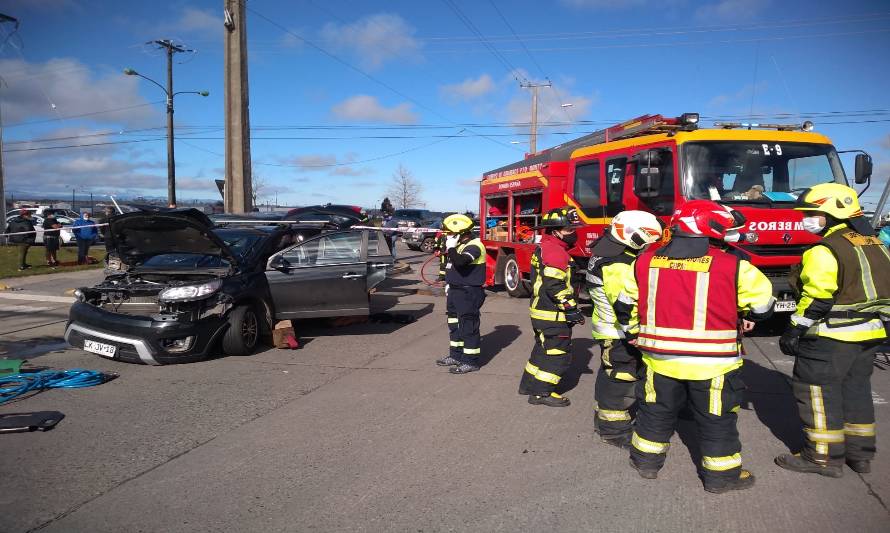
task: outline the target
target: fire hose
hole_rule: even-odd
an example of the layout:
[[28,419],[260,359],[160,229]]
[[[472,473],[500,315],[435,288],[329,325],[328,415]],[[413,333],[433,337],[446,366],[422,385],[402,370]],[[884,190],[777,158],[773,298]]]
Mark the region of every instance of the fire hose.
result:
[[421,280],[429,286],[434,287],[442,287],[445,285],[444,281],[437,280],[433,281],[428,280],[425,274],[425,271],[430,262],[431,262],[435,259],[438,260],[440,256],[439,252],[430,255],[430,257],[425,260],[420,270]]

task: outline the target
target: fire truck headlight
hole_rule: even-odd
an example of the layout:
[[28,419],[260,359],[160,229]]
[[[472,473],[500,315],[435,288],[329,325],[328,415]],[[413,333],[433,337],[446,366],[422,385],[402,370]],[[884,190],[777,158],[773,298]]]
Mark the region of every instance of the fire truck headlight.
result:
[[683,113],[680,118],[680,122],[684,125],[697,125],[699,122],[699,113]]
[[744,234],[745,240],[745,242],[750,243],[755,243],[758,241],[759,237],[757,233],[755,232],[748,232]]
[[808,120],[803,122],[801,126],[801,130],[805,132],[809,132],[813,130],[814,128],[814,123]]

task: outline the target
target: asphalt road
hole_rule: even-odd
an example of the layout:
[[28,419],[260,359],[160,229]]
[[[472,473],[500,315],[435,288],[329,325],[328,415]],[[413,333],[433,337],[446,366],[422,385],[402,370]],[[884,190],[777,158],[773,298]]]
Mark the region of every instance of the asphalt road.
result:
[[[573,405],[565,410],[528,405],[515,389],[533,343],[525,301],[494,294],[484,303],[483,352],[488,364],[478,373],[454,377],[432,363],[448,349],[443,297],[417,293],[416,273],[392,279],[375,299],[391,306],[395,301],[418,318],[415,323],[373,322],[336,327],[324,322],[295,324],[304,344],[301,350],[266,350],[247,358],[220,358],[192,365],[152,367],[120,363],[64,347],[61,341],[67,306],[66,289],[89,283],[98,273],[86,272],[10,281],[19,290],[0,292],[0,357],[28,357],[36,364],[62,368],[83,367],[120,373],[118,380],[90,389],[54,390],[1,406],[0,413],[59,409],[67,416],[52,432],[0,435],[0,531],[474,531],[890,531],[890,453],[879,453],[868,476],[845,470],[842,480],[788,473],[773,464],[772,457],[800,444],[802,438],[787,377],[794,362],[778,352],[775,337],[762,330],[745,340],[747,401],[740,414],[744,463],[758,478],[753,490],[718,496],[704,492],[695,472],[695,430],[683,422],[658,480],[643,480],[627,465],[627,453],[597,442],[592,430],[594,372],[599,363],[586,326],[575,327],[573,373],[564,381]],[[880,439],[890,425],[890,370],[877,363],[873,380]],[[423,255],[403,252],[415,264]]]

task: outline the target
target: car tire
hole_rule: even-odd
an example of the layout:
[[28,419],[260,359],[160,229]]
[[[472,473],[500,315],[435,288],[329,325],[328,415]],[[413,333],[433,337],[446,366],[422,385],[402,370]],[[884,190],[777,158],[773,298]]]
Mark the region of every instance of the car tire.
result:
[[436,246],[435,239],[431,237],[426,237],[422,242],[420,246],[420,250],[428,254],[434,253]]
[[243,356],[251,354],[255,349],[260,337],[260,321],[253,307],[246,305],[237,306],[228,316],[228,327],[222,339],[221,346],[224,354],[230,356]]
[[406,242],[406,246],[411,250],[416,251],[420,251],[420,248],[419,248],[412,244],[407,244]]
[[502,266],[502,278],[504,281],[504,285],[508,293],[512,297],[521,298],[528,297],[530,293],[528,283],[522,277],[515,255],[509,254],[504,259]]

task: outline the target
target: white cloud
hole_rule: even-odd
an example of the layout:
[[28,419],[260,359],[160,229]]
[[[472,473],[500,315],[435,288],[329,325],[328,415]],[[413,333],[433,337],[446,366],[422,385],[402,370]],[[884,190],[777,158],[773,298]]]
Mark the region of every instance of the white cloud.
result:
[[190,37],[209,37],[222,38],[224,27],[221,12],[217,10],[201,9],[190,7],[184,7],[177,15],[175,19],[163,23],[154,30],[156,33],[163,34],[165,38],[172,37],[184,39],[187,44]]
[[770,3],[769,0],[720,0],[715,2],[711,2],[698,8],[695,12],[695,17],[699,20],[705,22],[738,22],[750,20],[754,18]]
[[389,108],[382,106],[376,97],[365,95],[357,95],[333,106],[332,111],[335,116],[343,120],[367,122],[381,122],[407,124],[416,122],[418,118],[416,114],[412,109],[412,104],[404,103]]
[[365,17],[351,24],[328,23],[321,30],[322,38],[336,48],[349,50],[360,58],[366,68],[378,68],[388,61],[399,58],[419,58],[421,45],[414,37],[416,29],[398,15],[382,13]]
[[0,60],[0,69],[8,86],[3,89],[3,102],[4,122],[8,124],[34,119],[67,117],[114,109],[115,111],[92,115],[87,118],[95,122],[122,124],[129,126],[143,125],[155,118],[160,125],[160,115],[138,92],[139,78],[124,75],[119,72],[110,72],[105,75],[94,76],[88,67],[74,59],[51,59],[44,63],[30,63],[20,60]]
[[489,74],[483,74],[476,78],[466,78],[463,82],[444,86],[440,90],[444,96],[454,99],[469,100],[481,97],[491,92],[495,89],[495,83]]

